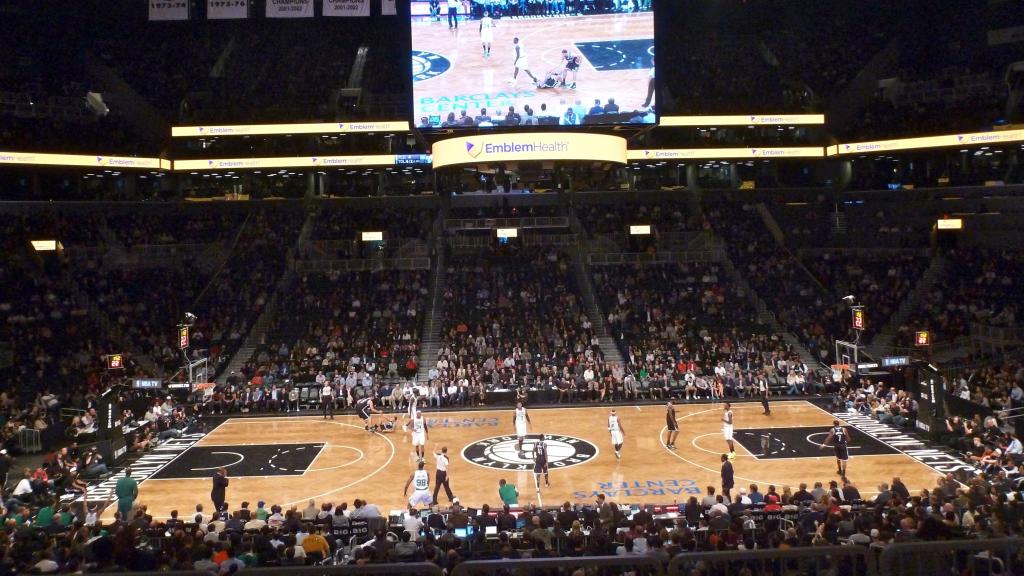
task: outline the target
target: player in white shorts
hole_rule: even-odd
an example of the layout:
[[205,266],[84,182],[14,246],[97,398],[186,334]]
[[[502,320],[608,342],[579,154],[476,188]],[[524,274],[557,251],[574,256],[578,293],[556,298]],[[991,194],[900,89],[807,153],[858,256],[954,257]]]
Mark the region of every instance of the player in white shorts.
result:
[[485,58],[489,58],[491,50],[491,45],[493,41],[493,31],[495,27],[494,21],[491,17],[489,12],[485,12],[483,18],[481,18],[479,29],[483,51],[483,55]]
[[621,449],[624,439],[624,431],[615,410],[612,409],[608,418],[608,429],[611,435],[611,441],[613,445],[615,455],[617,459],[621,459]]
[[535,85],[539,82],[529,69],[529,64],[525,47],[516,36],[513,41],[514,47],[514,69],[513,76],[510,83],[515,84],[519,71],[522,70],[530,77]]
[[429,473],[424,469],[425,463],[421,460],[418,464],[417,468],[410,477],[405,486],[403,495],[408,497],[408,489],[411,483],[414,487],[414,492],[409,501],[409,506],[430,506],[432,501],[432,496],[429,490]]
[[516,446],[519,453],[523,453],[523,444],[528,432],[530,420],[527,410],[523,407],[522,403],[518,401],[514,415],[514,423],[517,440]]
[[724,405],[724,411],[722,419],[723,427],[722,429],[723,437],[727,443],[729,448],[729,459],[734,459],[735,455],[733,435],[733,414],[730,403],[726,402]]
[[412,444],[415,450],[419,462],[423,462],[425,455],[425,445],[428,435],[428,428],[426,422],[421,413],[417,413],[411,424],[412,434]]

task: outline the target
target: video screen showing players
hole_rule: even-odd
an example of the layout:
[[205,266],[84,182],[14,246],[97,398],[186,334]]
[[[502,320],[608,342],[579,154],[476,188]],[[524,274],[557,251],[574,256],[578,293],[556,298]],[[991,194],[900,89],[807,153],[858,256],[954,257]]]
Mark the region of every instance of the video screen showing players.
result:
[[410,13],[412,45],[413,105],[415,125],[421,129],[563,125],[652,124],[656,122],[653,0],[412,0]]

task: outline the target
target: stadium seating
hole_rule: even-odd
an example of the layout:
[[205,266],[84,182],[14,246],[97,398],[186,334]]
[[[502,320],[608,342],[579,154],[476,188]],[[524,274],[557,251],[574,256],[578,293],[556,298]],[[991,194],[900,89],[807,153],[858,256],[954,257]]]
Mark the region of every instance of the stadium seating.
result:
[[296,279],[279,309],[277,321],[242,371],[247,380],[258,374],[263,377],[264,382],[290,380],[299,383],[313,382],[320,373],[332,379],[336,376],[343,378],[351,372],[362,372],[372,363],[376,367],[368,373],[375,380],[410,375],[406,368],[408,360],[417,358],[428,286],[426,271],[382,271],[381,272],[311,273]]
[[571,272],[571,263],[565,255],[553,250],[541,253],[500,249],[488,254],[470,256],[454,256],[449,260],[442,326],[442,342],[435,377],[445,383],[463,379],[490,389],[511,389],[526,384],[538,385],[552,378],[564,377],[574,381],[588,368],[599,374],[603,367],[603,357]]

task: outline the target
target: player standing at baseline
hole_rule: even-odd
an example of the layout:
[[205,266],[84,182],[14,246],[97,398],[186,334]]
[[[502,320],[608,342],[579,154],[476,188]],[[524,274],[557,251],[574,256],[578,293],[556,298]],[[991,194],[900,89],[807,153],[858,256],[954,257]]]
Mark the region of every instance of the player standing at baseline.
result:
[[516,445],[518,453],[523,454],[523,444],[528,432],[528,424],[530,423],[530,419],[526,409],[523,407],[522,402],[518,402],[514,414],[514,423],[517,440]]
[[540,493],[540,477],[543,473],[546,488],[550,486],[547,448],[545,440],[545,436],[541,434],[534,448],[534,468],[535,486],[538,493]]
[[730,460],[735,458],[735,453],[733,435],[733,428],[734,416],[729,402],[725,402],[722,420],[723,425],[722,430],[724,440],[727,442],[729,449],[728,457]]
[[671,400],[668,400],[666,407],[666,419],[667,437],[666,448],[675,449],[675,440],[678,434],[678,423],[676,419],[676,412],[673,404]]
[[495,27],[494,21],[491,17],[489,12],[485,12],[480,21],[479,30],[483,51],[483,55],[486,59],[490,57],[491,47],[493,40],[493,31]]
[[624,430],[621,425],[619,418],[614,409],[612,409],[608,418],[608,429],[610,433],[614,451],[617,460],[621,459],[621,450],[624,440]]
[[524,44],[520,42],[520,38],[516,37],[513,39],[514,49],[514,70],[512,79],[508,82],[515,84],[520,70],[523,70],[531,79],[535,85],[539,82],[529,69],[529,64]]
[[412,444],[415,450],[418,462],[423,462],[425,457],[425,444],[428,434],[428,428],[426,422],[421,413],[417,413],[411,424],[412,428]]
[[848,433],[838,420],[833,420],[833,426],[829,435],[821,446],[822,449],[834,440],[834,447],[837,463],[837,473],[842,478],[846,478],[846,473],[849,456],[849,446],[848,448],[849,437]]

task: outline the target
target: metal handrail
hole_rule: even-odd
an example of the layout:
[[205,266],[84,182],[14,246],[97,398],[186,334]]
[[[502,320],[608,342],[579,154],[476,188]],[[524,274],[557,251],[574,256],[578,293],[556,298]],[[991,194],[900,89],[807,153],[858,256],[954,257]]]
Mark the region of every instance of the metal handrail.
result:
[[449,576],[472,576],[478,574],[491,574],[499,571],[506,573],[534,574],[539,570],[554,568],[584,568],[589,574],[591,568],[605,568],[618,567],[631,571],[639,571],[659,576],[666,575],[664,567],[657,559],[648,556],[634,555],[632,556],[592,556],[520,559],[474,560],[458,564],[451,572]]
[[[333,565],[258,567],[244,569],[244,574],[269,575],[287,574],[289,576],[326,576],[337,575],[342,576],[355,575],[403,575],[444,576],[442,570],[435,564],[427,562],[411,562],[407,563],[395,563],[356,565]],[[175,571],[159,572],[163,576],[209,576],[209,572],[198,570],[179,570]],[[138,576],[140,572],[116,572],[108,576]]]
[[[720,569],[712,572],[718,575],[727,576],[740,573],[740,568],[756,561],[763,566],[777,562],[786,563],[791,561],[810,560],[815,562],[824,561],[830,563],[847,558],[860,563],[864,570],[850,572],[854,574],[868,576],[877,576],[868,558],[867,549],[861,546],[847,545],[845,546],[819,546],[783,549],[768,549],[687,553],[678,554],[670,561],[667,572],[668,576],[684,576],[689,574],[686,567],[699,562],[706,566],[714,564],[721,564]],[[820,570],[810,571],[806,570],[800,573],[824,573]],[[767,573],[763,570],[754,573]]]
[[[971,576],[977,574],[976,565],[979,560],[997,558],[1001,561],[1009,560],[1024,548],[1024,539],[1018,537],[1008,538],[969,540],[952,540],[900,543],[895,543],[886,547],[879,559],[879,574],[894,574],[924,576],[931,576],[936,573],[935,568],[939,565],[951,570],[967,567]],[[972,553],[966,560],[966,566],[958,566],[959,553]],[[985,558],[978,558],[978,552],[988,552],[989,556]],[[1002,551],[1005,555],[1001,557],[993,554],[994,551]],[[1002,574],[1014,574],[1009,569],[1005,569]],[[992,570],[986,570],[985,574],[993,574]]]

